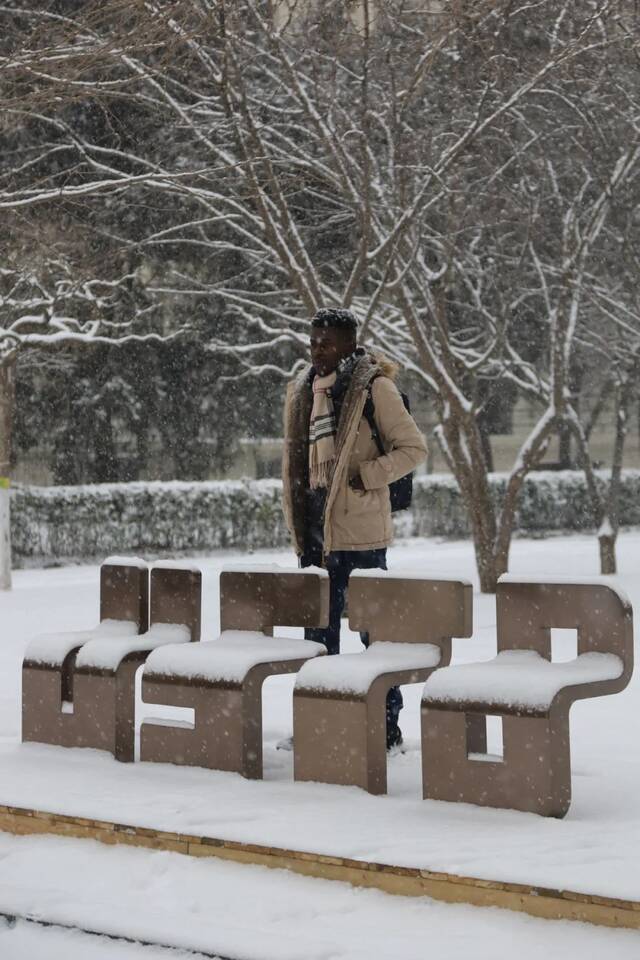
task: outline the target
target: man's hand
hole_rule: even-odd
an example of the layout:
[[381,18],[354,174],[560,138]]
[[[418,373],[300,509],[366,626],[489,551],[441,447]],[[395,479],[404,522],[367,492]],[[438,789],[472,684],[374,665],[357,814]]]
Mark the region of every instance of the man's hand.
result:
[[349,480],[349,485],[353,490],[363,492],[365,491],[365,489],[360,473]]

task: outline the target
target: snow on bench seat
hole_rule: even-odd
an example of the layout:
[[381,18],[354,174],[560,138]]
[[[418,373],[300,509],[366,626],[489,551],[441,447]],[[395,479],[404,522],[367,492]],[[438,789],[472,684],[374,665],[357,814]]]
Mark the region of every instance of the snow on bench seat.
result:
[[76,668],[108,670],[116,670],[122,660],[130,654],[147,652],[165,644],[186,644],[191,640],[191,632],[188,627],[180,624],[156,623],[146,633],[120,639],[104,638],[95,639],[84,645],[77,656]]
[[102,562],[101,566],[115,566],[134,567],[141,570],[147,570],[147,564],[145,560],[141,558],[133,556],[118,556],[114,555],[108,557]]
[[352,578],[363,579],[404,580],[418,580],[429,584],[431,590],[438,591],[438,584],[442,582],[445,589],[448,582],[453,581],[460,585],[472,587],[472,582],[466,578],[458,576],[454,571],[448,574],[444,571],[433,576],[428,576],[421,570],[414,567],[407,567],[401,568],[395,567],[391,570],[383,570],[379,568],[358,569],[352,574]]
[[621,676],[624,668],[622,660],[614,654],[591,652],[581,654],[572,661],[556,663],[547,660],[535,651],[525,650],[505,650],[489,661],[445,667],[433,673],[425,683],[423,702],[430,705],[438,703],[484,703],[508,708],[549,709],[554,698],[563,688],[579,684],[613,680]]
[[154,562],[151,568],[153,570],[181,570],[197,574],[201,574],[201,567],[195,563],[185,560],[165,559],[167,560],[158,560]]
[[297,575],[305,577],[313,576],[320,577],[324,579],[328,579],[328,573],[325,569],[313,566],[304,568],[284,566],[276,563],[264,564],[256,564],[230,563],[222,566],[221,573],[258,574],[268,574]]
[[25,655],[25,662],[40,663],[52,666],[60,666],[71,651],[92,641],[111,642],[138,636],[138,625],[132,621],[105,619],[98,626],[84,630],[42,634],[34,637],[27,647]]
[[434,668],[441,661],[441,650],[437,645],[380,641],[375,643],[361,653],[340,655],[325,658],[305,664],[297,675],[296,690],[333,691],[343,693],[366,694],[374,681],[382,674],[400,671]]
[[311,641],[273,637],[260,632],[237,630],[225,630],[217,639],[183,647],[168,646],[153,652],[148,659],[145,668],[145,680],[157,676],[174,676],[187,679],[199,679],[209,682],[226,682],[241,683],[253,667],[275,661],[293,661],[316,657],[326,653],[325,645]]

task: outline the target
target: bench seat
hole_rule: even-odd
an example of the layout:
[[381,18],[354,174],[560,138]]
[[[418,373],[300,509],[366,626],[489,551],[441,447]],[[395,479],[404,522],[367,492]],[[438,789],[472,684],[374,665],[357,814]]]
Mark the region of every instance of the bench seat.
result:
[[472,619],[472,586],[467,581],[422,577],[412,571],[384,572],[378,569],[352,573],[348,586],[349,623],[353,630],[369,632],[369,647],[360,654],[339,655],[305,665],[301,670],[294,689],[294,779],[358,786],[374,794],[385,794],[387,785],[386,750],[386,704],[389,691],[394,686],[425,681],[437,667],[450,663],[451,638],[470,635]]
[[[381,641],[372,645],[361,653],[348,654],[311,661],[302,667],[296,679],[296,691],[334,692],[337,697],[343,694],[366,695],[374,682],[380,678],[390,675],[395,683],[398,675],[403,674],[402,683],[419,682],[421,671],[435,668],[441,661],[441,649],[435,644],[395,643]],[[410,678],[415,674],[415,679]]]
[[[442,668],[426,680],[422,701],[423,796],[428,799],[506,808],[563,818],[571,803],[570,710],[574,701],[618,693],[627,686],[633,671],[633,625],[631,604],[616,584],[602,580],[581,582],[560,578],[522,578],[511,575],[500,579],[496,593],[497,655],[493,660]],[[571,661],[552,662],[551,629],[576,630],[577,656]],[[498,755],[487,753],[487,716],[500,716],[502,724],[502,752]]]
[[276,661],[284,662],[305,660],[326,654],[326,648],[321,644],[310,641],[275,637],[256,631],[226,630],[221,633],[218,638],[185,648],[171,645],[156,649],[147,660],[144,671],[144,679],[148,681],[162,677],[170,677],[203,681],[213,684],[242,684],[252,669]]
[[327,624],[329,611],[329,581],[325,571],[246,566],[222,570],[220,577],[221,632],[217,638],[186,648],[168,646],[153,652],[147,661],[142,680],[142,695],[145,703],[193,709],[194,724],[148,720],[142,724],[140,734],[140,756],[143,761],[168,762],[237,772],[248,778],[261,778],[263,769],[262,709],[262,687],[266,677],[297,672],[308,659],[322,656],[327,652],[323,644],[272,636],[273,630],[279,626],[318,627]]
[[149,573],[146,564],[137,558],[110,557],[100,566],[99,624],[86,630],[51,632],[36,637],[29,643],[24,656],[22,672],[22,740],[69,747],[102,745],[91,731],[92,723],[83,697],[82,682],[76,668],[77,657],[84,647],[93,644],[104,646],[135,643],[138,636],[147,630],[149,613],[148,606]]
[[123,661],[132,655],[145,654],[167,645],[188,644],[191,640],[191,631],[188,626],[180,624],[156,623],[144,634],[128,636],[95,638],[84,644],[76,659],[76,669],[80,672],[98,670],[115,672]]
[[133,621],[125,621],[106,619],[91,629],[53,633],[44,633],[34,637],[27,646],[24,659],[25,663],[34,664],[44,664],[54,667],[60,667],[71,653],[78,650],[86,644],[95,640],[103,642],[138,636],[139,624]]
[[617,679],[623,674],[624,664],[620,657],[613,654],[594,652],[581,654],[573,660],[565,662],[551,662],[534,650],[503,650],[492,660],[442,668],[430,676],[424,687],[423,703],[433,706],[463,703],[470,712],[477,710],[492,713],[539,715],[548,713],[555,697],[565,688],[587,683],[591,684]]

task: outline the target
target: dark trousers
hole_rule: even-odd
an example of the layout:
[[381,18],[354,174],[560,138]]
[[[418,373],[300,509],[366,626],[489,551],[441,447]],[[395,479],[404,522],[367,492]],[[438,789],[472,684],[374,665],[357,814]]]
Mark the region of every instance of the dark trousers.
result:
[[[329,655],[340,654],[340,629],[341,619],[345,604],[349,576],[354,569],[366,569],[377,568],[386,569],[386,549],[378,549],[363,551],[334,551],[324,557],[324,563],[330,579],[330,608],[329,627],[306,629],[304,638],[325,644]],[[397,741],[398,732],[398,718],[403,705],[402,693],[398,687],[392,687],[388,693],[386,705],[387,731],[387,741],[389,745]],[[314,559],[305,554],[301,559],[301,566],[311,566]],[[369,633],[360,633],[361,640],[366,648],[369,644]]]

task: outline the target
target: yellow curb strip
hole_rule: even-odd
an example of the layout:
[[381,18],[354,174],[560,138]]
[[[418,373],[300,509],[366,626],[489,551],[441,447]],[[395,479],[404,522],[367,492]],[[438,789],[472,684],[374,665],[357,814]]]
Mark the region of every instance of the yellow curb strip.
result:
[[196,857],[211,857],[235,862],[288,870],[309,877],[346,882],[355,886],[377,889],[390,894],[413,897],[424,896],[443,902],[502,908],[546,919],[576,920],[611,927],[640,929],[640,902],[624,900],[561,890],[473,878],[332,856],[195,836],[0,805],[0,831],[22,836],[44,834],[95,840],[107,844],[122,844],[150,849],[166,850]]

